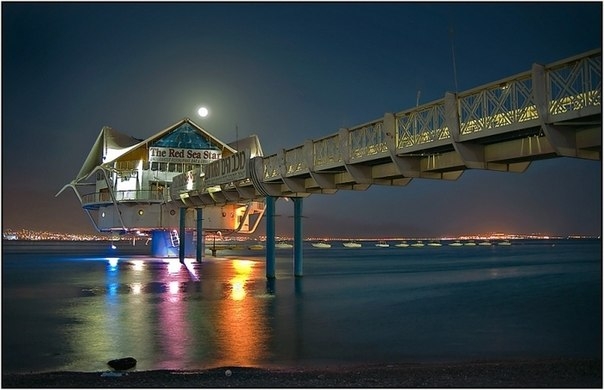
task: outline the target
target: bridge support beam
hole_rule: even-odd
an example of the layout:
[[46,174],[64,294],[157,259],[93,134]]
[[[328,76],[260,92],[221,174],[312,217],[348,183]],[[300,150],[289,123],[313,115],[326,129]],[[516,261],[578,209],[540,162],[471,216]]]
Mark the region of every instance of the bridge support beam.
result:
[[266,275],[267,279],[275,279],[275,204],[276,198],[271,196],[267,196],[266,199],[266,269]]
[[457,99],[457,95],[453,93],[447,92],[444,99],[445,107],[445,120],[450,132],[453,146],[455,150],[460,156],[467,168],[476,169],[487,169],[484,153],[484,146],[478,144],[461,142],[461,134],[458,104]]
[[196,262],[202,262],[203,244],[203,229],[202,231],[203,223],[203,208],[197,208],[196,234],[197,241],[196,250]]
[[303,276],[303,257],[302,244],[303,240],[302,233],[302,205],[303,199],[296,197],[297,198],[292,198],[294,203],[294,276],[299,277]]
[[184,264],[185,250],[185,232],[186,212],[187,208],[181,207],[179,217],[179,257],[180,263]]

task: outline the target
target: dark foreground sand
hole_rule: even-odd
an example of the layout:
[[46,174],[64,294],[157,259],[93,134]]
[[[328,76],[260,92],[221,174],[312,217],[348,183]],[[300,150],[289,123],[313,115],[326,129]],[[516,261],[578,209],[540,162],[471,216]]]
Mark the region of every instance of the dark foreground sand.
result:
[[124,372],[119,376],[107,376],[114,371],[88,373],[76,372],[63,372],[20,374],[2,374],[2,388],[97,388],[108,387],[127,388],[132,387],[155,388],[160,387],[183,388],[218,388],[231,387],[254,388],[283,388],[287,387],[310,388],[387,387],[431,387],[444,388],[448,387],[495,388],[602,388],[602,360],[565,360],[492,361],[486,362],[440,364],[396,364],[375,366],[311,368],[307,369],[265,369],[238,367],[224,367],[193,371],[173,371],[169,370]]

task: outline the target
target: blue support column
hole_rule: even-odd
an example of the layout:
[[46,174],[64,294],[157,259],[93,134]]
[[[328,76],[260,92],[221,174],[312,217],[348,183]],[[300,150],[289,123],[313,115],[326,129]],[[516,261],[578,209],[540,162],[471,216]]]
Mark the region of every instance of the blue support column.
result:
[[186,208],[180,208],[180,217],[179,224],[180,222],[179,231],[179,258],[180,262],[184,264],[185,250],[185,238],[186,240],[185,232],[186,210]]
[[203,220],[203,209],[201,208],[197,208],[197,217],[196,234],[197,240],[196,255],[196,259],[197,263],[202,261],[203,241],[203,234],[202,230]]
[[294,276],[299,277],[303,276],[303,254],[302,245],[303,241],[302,228],[302,198],[293,198],[294,206]]
[[275,279],[275,207],[275,198],[267,195],[266,200],[266,275],[267,279]]

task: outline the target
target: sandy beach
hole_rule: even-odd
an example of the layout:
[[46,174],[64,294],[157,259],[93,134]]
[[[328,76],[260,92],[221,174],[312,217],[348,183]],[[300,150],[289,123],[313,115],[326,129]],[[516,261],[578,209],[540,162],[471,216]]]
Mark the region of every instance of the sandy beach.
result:
[[17,374],[2,374],[2,388],[154,388],[161,387],[184,388],[202,387],[217,388],[233,387],[246,388],[337,388],[360,387],[385,388],[443,388],[447,387],[492,388],[602,388],[602,360],[559,360],[489,361],[465,363],[412,364],[408,363],[383,365],[311,368],[307,369],[286,368],[282,369],[267,369],[236,367],[223,367],[192,371],[175,371],[169,370],[114,372],[60,372]]

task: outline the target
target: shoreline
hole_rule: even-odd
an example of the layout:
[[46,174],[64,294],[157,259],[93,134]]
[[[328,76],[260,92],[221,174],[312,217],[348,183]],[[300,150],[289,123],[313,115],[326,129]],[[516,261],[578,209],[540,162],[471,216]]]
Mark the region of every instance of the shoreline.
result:
[[253,387],[276,388],[292,387],[313,388],[377,387],[388,388],[446,387],[543,388],[602,388],[602,359],[517,359],[467,362],[463,363],[399,363],[376,365],[300,368],[293,367],[283,368],[219,367],[192,371],[174,370],[79,372],[51,372],[20,374],[2,374],[2,388],[58,388],[111,387],[124,388],[175,387],[182,388],[205,387],[219,388],[228,387]]

